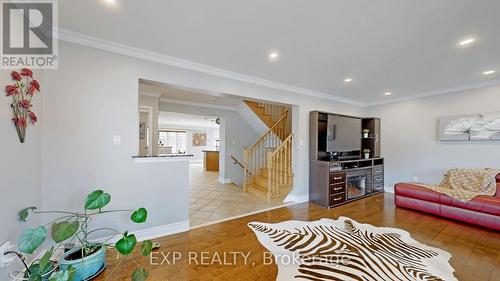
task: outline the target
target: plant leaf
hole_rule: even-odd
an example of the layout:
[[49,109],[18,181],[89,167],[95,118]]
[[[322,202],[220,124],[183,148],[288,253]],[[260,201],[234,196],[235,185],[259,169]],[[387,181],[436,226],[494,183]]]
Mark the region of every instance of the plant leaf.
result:
[[70,281],[73,279],[75,271],[70,265],[66,270],[61,270],[54,273],[50,276],[49,281]]
[[144,268],[137,268],[133,273],[132,277],[132,281],[145,281],[149,274]]
[[40,273],[43,274],[44,274],[50,270],[51,263],[50,258],[52,257],[54,249],[54,247],[51,247],[51,249],[45,252],[45,253],[39,262],[40,269]]
[[160,248],[161,247],[161,243],[159,242],[153,242],[152,249],[152,250],[156,250]]
[[115,245],[116,250],[120,253],[126,256],[127,255],[131,253],[137,243],[137,240],[134,234],[126,235],[128,233],[125,233],[124,237],[118,241]]
[[29,276],[28,281],[42,281],[42,277],[40,273],[35,274],[33,273]]
[[78,230],[80,225],[78,221],[70,222],[65,221],[60,223],[55,223],[52,225],[51,232],[52,239],[57,243],[59,243],[72,237],[73,237]]
[[29,216],[29,211],[31,210],[35,210],[38,208],[36,207],[30,207],[26,208],[20,211],[18,214],[20,220],[26,222],[27,220],[28,214]]
[[40,266],[38,263],[34,263],[29,266],[29,275],[27,271],[25,272],[24,277],[25,278],[29,281],[41,281],[42,279],[42,275],[40,272]]
[[30,228],[25,230],[18,239],[17,242],[19,246],[19,250],[23,253],[27,254],[31,254],[44,242],[46,237],[47,232],[46,228],[42,226],[35,229]]
[[141,246],[140,253],[144,256],[149,256],[153,248],[153,242],[149,240],[147,240],[143,242]]
[[132,217],[131,215],[131,220],[136,223],[142,223],[146,222],[147,218],[147,211],[145,208],[141,208],[133,212]]
[[111,198],[110,194],[106,193],[105,193],[101,190],[97,190],[95,191],[94,191],[88,195],[85,201],[85,209],[88,210],[93,210],[100,209],[107,205],[110,202]]

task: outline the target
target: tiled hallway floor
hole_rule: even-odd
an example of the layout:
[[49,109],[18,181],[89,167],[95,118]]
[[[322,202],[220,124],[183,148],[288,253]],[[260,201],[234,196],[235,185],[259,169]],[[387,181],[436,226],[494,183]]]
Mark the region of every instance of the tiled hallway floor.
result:
[[218,172],[205,172],[201,163],[192,163],[190,166],[190,204],[189,209],[190,225],[195,226],[225,219],[231,217],[262,210],[281,205],[283,203],[275,204],[268,204],[262,199],[252,194],[244,193],[241,188],[233,184],[223,184],[218,181]]

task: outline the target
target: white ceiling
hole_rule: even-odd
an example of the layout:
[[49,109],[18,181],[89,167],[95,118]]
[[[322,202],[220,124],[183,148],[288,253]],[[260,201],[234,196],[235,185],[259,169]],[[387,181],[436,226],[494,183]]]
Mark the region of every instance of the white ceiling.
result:
[[[448,89],[499,79],[500,67],[500,0],[436,0],[432,1],[412,0],[317,0],[313,1],[301,0],[216,0],[208,1],[182,0],[116,0],[115,5],[107,5],[104,0],[59,1],[61,28],[240,73],[367,103],[379,102],[437,92],[444,92]],[[270,49],[278,49],[282,55],[280,61],[271,64],[265,57]],[[457,41],[473,35],[478,41],[468,48],[457,47]],[[481,72],[495,68],[498,74],[486,77]],[[355,80],[346,86],[343,81],[347,75]],[[387,97],[382,94],[390,90],[394,94]]]
[[139,94],[157,96],[163,101],[168,102],[192,103],[201,104],[204,106],[211,106],[232,109],[242,103],[245,100],[243,98],[227,94],[215,93],[194,89],[187,88],[150,81],[144,80],[141,79],[139,85]]
[[193,115],[181,113],[163,112],[159,112],[159,118],[158,123],[160,128],[179,129],[217,129],[220,127],[214,122],[217,117]]

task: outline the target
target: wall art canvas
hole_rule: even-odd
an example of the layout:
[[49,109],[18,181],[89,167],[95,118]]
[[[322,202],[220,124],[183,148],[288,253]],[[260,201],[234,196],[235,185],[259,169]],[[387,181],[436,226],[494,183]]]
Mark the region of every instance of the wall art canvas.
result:
[[194,133],[193,136],[193,146],[206,146],[207,140],[207,134],[205,133]]
[[455,116],[441,117],[439,120],[439,140],[444,141],[500,141],[500,112],[495,113],[483,113]]

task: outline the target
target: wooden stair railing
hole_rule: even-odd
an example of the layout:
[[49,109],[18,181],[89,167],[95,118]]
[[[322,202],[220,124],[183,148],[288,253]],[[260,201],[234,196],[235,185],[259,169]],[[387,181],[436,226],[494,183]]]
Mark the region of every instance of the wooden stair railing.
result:
[[292,171],[291,167],[292,159],[291,160],[292,152],[292,133],[280,144],[280,146],[273,151],[267,151],[267,169],[268,183],[267,200],[270,201],[272,197],[281,196],[280,189],[281,186],[289,186],[291,183]]
[[264,109],[264,113],[270,116],[273,122],[277,122],[288,108],[287,107],[275,104],[265,103],[259,102],[258,101],[257,106],[262,108]]
[[[278,120],[265,134],[261,136],[251,148],[244,150],[243,162],[244,170],[243,190],[247,192],[251,183],[252,185],[258,176],[261,183],[265,178],[267,181],[267,186],[266,193],[267,201],[271,203],[271,198],[281,196],[280,187],[291,185],[292,169],[291,171],[292,151],[292,140],[291,127],[289,115],[289,111],[287,109]],[[267,175],[262,175],[263,171]]]
[[243,169],[244,169],[244,165],[237,159],[232,155],[230,157],[234,162],[234,164],[239,166]]

